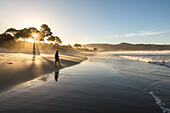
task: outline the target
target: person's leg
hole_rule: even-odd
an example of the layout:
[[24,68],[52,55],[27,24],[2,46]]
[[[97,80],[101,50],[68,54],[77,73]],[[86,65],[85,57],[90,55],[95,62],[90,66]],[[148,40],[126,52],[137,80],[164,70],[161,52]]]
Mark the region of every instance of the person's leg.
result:
[[55,67],[57,67],[56,62],[57,64],[57,60],[55,58]]
[[57,60],[59,65],[60,66],[61,66],[60,63],[59,59]]

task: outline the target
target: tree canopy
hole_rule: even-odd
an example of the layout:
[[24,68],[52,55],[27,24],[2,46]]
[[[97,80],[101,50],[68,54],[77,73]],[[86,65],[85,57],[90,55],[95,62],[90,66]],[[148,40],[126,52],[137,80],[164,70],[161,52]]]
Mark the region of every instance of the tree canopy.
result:
[[4,34],[0,34],[0,42],[13,41],[14,41],[14,37],[13,36],[9,34],[3,33]]
[[81,47],[81,44],[76,44],[78,43],[74,44],[74,47],[79,48]]
[[55,36],[51,35],[50,38],[49,36],[47,40],[50,41],[55,42],[53,43],[61,44],[62,42],[58,36]]
[[16,40],[20,38],[26,40],[28,38],[36,38],[32,36],[34,35],[32,34],[37,34],[36,40],[39,41],[43,41],[44,43],[45,37],[47,37],[47,41],[51,41],[55,43],[60,44],[62,43],[61,39],[57,36],[53,36],[50,28],[47,24],[43,24],[40,26],[41,28],[39,31],[37,28],[33,27],[25,28],[18,30],[14,28],[10,28],[5,31],[4,33],[0,34],[0,39],[1,43],[2,41],[15,40]]
[[7,34],[11,34],[13,36],[20,30],[16,30],[15,28],[10,28],[6,30],[5,33]]

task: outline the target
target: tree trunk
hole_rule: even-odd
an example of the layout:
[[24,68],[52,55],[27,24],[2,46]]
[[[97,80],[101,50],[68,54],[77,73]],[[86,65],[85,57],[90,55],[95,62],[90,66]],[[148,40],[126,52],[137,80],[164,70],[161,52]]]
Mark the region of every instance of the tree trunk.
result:
[[33,49],[33,55],[35,55],[35,40],[34,38]]

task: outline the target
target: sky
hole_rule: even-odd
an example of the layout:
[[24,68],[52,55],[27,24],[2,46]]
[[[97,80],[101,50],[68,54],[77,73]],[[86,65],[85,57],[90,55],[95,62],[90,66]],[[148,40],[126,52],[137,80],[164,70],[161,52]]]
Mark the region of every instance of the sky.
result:
[[39,29],[42,24],[47,24],[51,29],[54,35],[59,36],[64,44],[72,44],[79,43],[83,44],[90,43],[105,43],[116,44],[124,42],[138,44],[144,43],[145,44],[170,44],[170,0],[0,0],[0,33],[4,33],[6,29],[11,28],[21,29],[27,27],[36,27]]

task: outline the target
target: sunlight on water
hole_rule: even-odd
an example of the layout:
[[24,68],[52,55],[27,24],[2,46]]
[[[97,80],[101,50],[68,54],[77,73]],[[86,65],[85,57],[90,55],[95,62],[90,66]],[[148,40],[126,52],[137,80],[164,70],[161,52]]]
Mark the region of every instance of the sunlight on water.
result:
[[170,51],[129,51],[131,52],[125,51],[127,52],[111,52],[107,53],[105,52],[100,54],[102,54],[108,56],[118,56],[123,58],[127,58],[127,59],[140,61],[145,62],[151,63],[159,65],[163,65],[169,67],[170,67]]

